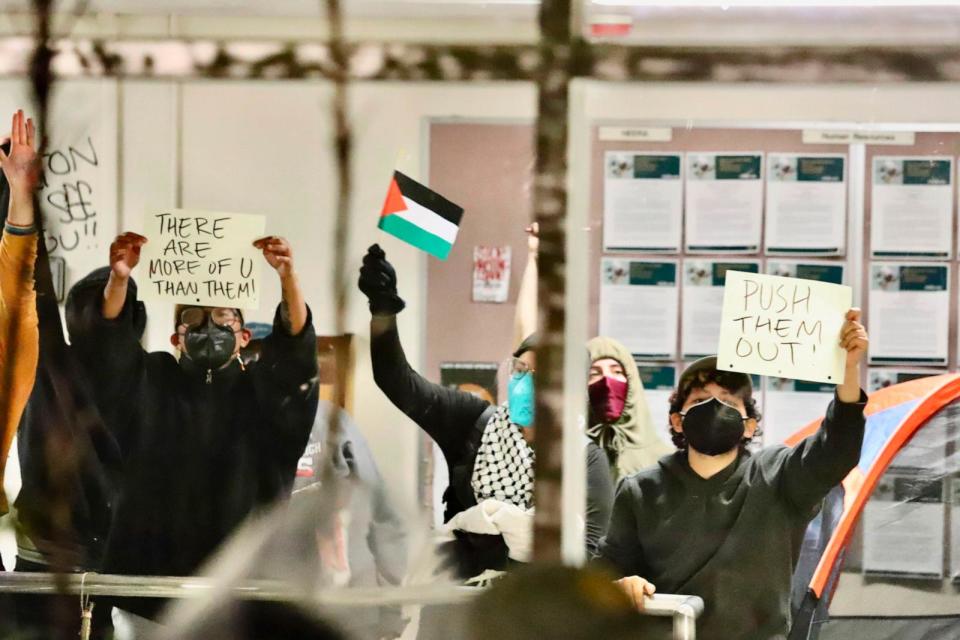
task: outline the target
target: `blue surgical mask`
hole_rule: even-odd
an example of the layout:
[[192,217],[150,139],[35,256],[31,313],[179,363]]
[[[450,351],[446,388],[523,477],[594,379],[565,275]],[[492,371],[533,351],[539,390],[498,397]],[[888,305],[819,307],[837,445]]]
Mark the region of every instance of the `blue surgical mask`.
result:
[[511,422],[525,428],[533,428],[534,420],[534,382],[532,373],[521,373],[512,375],[508,383],[508,405]]

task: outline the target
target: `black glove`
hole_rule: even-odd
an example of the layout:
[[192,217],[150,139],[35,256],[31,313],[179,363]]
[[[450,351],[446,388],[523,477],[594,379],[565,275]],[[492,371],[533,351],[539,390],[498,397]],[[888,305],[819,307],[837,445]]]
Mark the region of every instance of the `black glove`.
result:
[[374,244],[369,249],[363,260],[358,285],[360,290],[367,296],[371,313],[375,316],[385,316],[394,315],[405,309],[405,302],[398,296],[396,274],[394,268],[386,259],[385,254],[378,244]]

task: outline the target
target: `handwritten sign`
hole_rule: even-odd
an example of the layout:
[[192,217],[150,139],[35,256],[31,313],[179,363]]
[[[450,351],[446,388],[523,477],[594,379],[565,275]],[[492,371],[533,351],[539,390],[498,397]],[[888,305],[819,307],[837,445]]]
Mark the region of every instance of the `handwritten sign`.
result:
[[[53,94],[46,124],[38,121],[39,137],[43,144],[42,162],[44,177],[37,194],[44,223],[45,243],[50,256],[63,258],[64,285],[67,289],[92,270],[105,264],[110,243],[117,233],[118,189],[118,148],[117,83],[111,80],[93,81],[76,83],[60,83]],[[9,134],[10,115],[16,108],[24,108],[27,115],[37,120],[39,115],[34,111],[29,83],[19,79],[0,80],[0,138]]]
[[254,309],[259,306],[261,264],[264,260],[260,251],[252,246],[253,241],[264,236],[265,220],[262,216],[242,214],[204,212],[170,209],[148,216],[144,234],[149,240],[143,248],[138,269],[141,297],[146,300],[161,300],[183,304]]
[[843,380],[845,353],[839,345],[840,333],[846,314],[852,304],[852,289],[846,286],[809,280],[732,271],[728,271],[726,277],[718,354],[718,369],[833,384],[839,384]]

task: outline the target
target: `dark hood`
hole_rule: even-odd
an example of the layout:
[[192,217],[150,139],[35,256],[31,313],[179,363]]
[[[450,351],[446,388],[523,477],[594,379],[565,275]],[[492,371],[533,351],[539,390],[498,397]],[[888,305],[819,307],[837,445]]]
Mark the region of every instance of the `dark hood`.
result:
[[[67,327],[69,334],[73,334],[83,325],[83,313],[99,307],[90,303],[90,296],[102,296],[103,290],[108,280],[111,271],[109,267],[102,267],[95,270],[79,281],[71,288],[66,300],[65,313]],[[137,286],[134,279],[130,278],[127,297],[122,315],[132,314],[132,322],[138,336],[142,338],[146,325],[146,312],[143,303],[137,300]]]

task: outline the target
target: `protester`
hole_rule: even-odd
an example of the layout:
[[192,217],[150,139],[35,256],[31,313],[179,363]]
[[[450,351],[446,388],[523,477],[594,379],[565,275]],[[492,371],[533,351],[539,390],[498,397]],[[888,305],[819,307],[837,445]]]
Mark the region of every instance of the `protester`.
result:
[[[590,367],[588,392],[590,405],[587,434],[606,452],[613,473],[615,482],[657,462],[659,458],[673,451],[654,431],[640,376],[631,352],[619,342],[606,336],[597,336],[588,341]],[[535,223],[527,228],[528,258],[519,289],[515,319],[515,330],[522,337],[535,332],[537,313],[539,226]]]
[[[9,506],[3,483],[6,464],[19,421],[33,385],[38,357],[39,344],[33,276],[37,247],[37,229],[35,225],[34,193],[37,181],[36,131],[31,118],[25,120],[22,110],[13,114],[10,137],[0,145],[0,211],[3,217],[3,230],[0,239],[0,516],[7,514]],[[6,637],[17,633],[13,611],[13,600],[0,595],[0,634]],[[6,570],[0,557],[0,571]]]
[[614,339],[602,335],[589,340],[587,345],[591,361],[588,392],[590,404],[588,435],[606,452],[616,481],[657,463],[660,458],[674,451],[654,431],[638,368],[629,349]]
[[[139,344],[137,326],[145,314],[130,277],[146,238],[128,233],[118,236],[110,248],[110,267],[93,272],[72,289],[68,298],[68,327],[74,346],[92,382],[103,419],[118,440],[124,467],[102,569],[106,573],[141,575],[189,575],[252,512],[290,493],[298,460],[304,450],[317,408],[316,338],[295,270],[291,248],[284,239],[269,237],[254,243],[279,276],[284,299],[275,313],[273,333],[264,340],[261,360],[245,369],[237,356],[250,338],[239,309],[186,306],[180,311],[172,340],[180,361],[167,352],[146,353]],[[115,616],[125,627],[150,628],[143,618],[155,618],[163,602],[126,599]]]
[[[404,525],[391,500],[372,453],[362,433],[347,412],[321,400],[307,446],[298,464],[293,499],[305,498],[312,492],[321,490],[325,449],[331,424],[337,422],[337,443],[332,456],[334,471],[341,485],[346,485],[340,511],[325,530],[328,535],[317,535],[322,574],[334,578],[328,581],[351,587],[398,586],[405,576],[407,563],[406,533]],[[394,638],[401,635],[405,624],[400,607],[369,607],[356,612],[344,626],[358,639]]]
[[[109,470],[115,445],[104,429],[65,338],[45,246],[39,242],[39,219],[35,217],[38,170],[35,126],[19,112],[14,115],[13,136],[3,147],[4,174],[0,176],[0,206],[7,231],[0,245],[0,286],[3,290],[3,324],[0,333],[3,380],[1,406],[6,408],[0,464],[0,486],[11,438],[17,432],[20,486],[12,516],[17,544],[15,571],[34,572],[96,570],[98,553],[109,524],[111,495]],[[2,619],[13,626],[18,638],[76,637],[80,627],[74,597],[21,594],[10,597],[11,612]],[[104,637],[110,626],[101,615],[92,631],[92,638]],[[5,511],[7,496],[0,496]]]
[[0,515],[6,514],[9,507],[3,484],[5,465],[23,411],[32,389],[39,355],[39,338],[33,277],[37,248],[37,230],[34,221],[34,197],[38,176],[35,128],[32,119],[25,119],[22,109],[13,115],[10,138],[0,150],[0,164],[6,183],[3,192],[5,202],[0,203],[6,217],[0,245]]
[[[428,434],[441,449],[449,469],[449,485],[444,494],[444,522],[457,518],[465,523],[475,518],[489,524],[491,513],[478,513],[482,501],[493,500],[503,506],[505,526],[522,529],[529,524],[523,517],[533,506],[534,452],[531,447],[533,420],[533,374],[535,367],[535,339],[529,338],[520,345],[510,360],[509,400],[498,408],[472,394],[429,382],[411,368],[402,349],[395,317],[406,305],[397,292],[396,274],[379,245],[372,245],[365,256],[358,286],[368,298],[371,312],[371,355],[375,382],[390,400]],[[502,535],[456,528],[454,549],[458,575],[463,578],[475,576],[489,569],[504,569],[509,557],[516,559],[524,554],[512,553]],[[591,552],[595,550],[608,520],[612,485],[606,456],[596,445],[584,438],[587,449],[587,482],[586,545]]]
[[790,628],[790,582],[807,525],[818,511],[823,498],[857,465],[864,431],[866,394],[860,389],[860,364],[869,343],[858,308],[847,312],[839,340],[846,353],[846,371],[819,431],[792,448],[777,445],[752,454],[745,447],[757,429],[759,420],[749,375],[717,370],[715,357],[700,359],[685,370],[671,399],[670,418],[674,440],[679,450],[654,467],[624,479],[619,485],[609,530],[599,554],[624,577],[618,582],[639,607],[655,591],[702,596],[706,607],[698,623],[698,637],[731,639],[784,639]]

